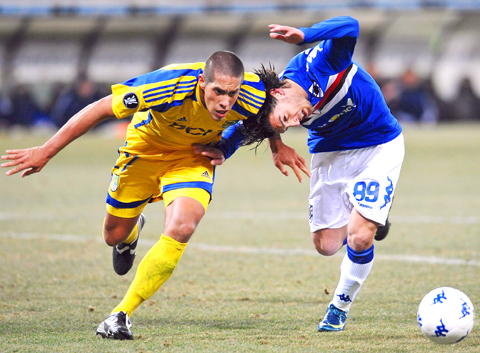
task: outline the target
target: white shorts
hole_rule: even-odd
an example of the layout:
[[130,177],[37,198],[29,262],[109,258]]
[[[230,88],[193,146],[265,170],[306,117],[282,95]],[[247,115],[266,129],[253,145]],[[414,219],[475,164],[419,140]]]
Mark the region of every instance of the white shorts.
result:
[[311,163],[311,171],[312,175],[310,188],[309,205],[309,221],[311,233],[326,228],[340,228],[348,224],[351,212],[353,208],[366,218],[383,226],[388,216],[405,153],[403,133],[393,140],[387,143],[367,148],[341,151],[317,153],[312,156]]

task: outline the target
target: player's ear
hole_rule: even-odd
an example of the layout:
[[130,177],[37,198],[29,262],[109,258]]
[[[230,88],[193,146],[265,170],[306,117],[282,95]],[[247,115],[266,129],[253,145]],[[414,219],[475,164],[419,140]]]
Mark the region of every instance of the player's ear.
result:
[[271,89],[270,91],[270,95],[274,97],[278,96],[282,96],[285,95],[285,91],[281,88],[274,88],[276,89]]
[[205,81],[204,76],[203,74],[199,74],[199,84],[201,89],[204,90],[205,90]]

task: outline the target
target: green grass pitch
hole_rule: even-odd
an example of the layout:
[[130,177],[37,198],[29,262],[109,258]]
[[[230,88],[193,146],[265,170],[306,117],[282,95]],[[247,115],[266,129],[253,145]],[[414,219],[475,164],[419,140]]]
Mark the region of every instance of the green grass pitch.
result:
[[[308,177],[300,185],[292,172],[286,178],[274,167],[266,144],[254,152],[245,147],[216,171],[213,200],[173,276],[153,297],[139,308],[132,317],[134,342],[103,340],[94,335],[97,326],[122,298],[134,276],[134,271],[121,278],[115,274],[111,262],[111,250],[102,240],[101,231],[105,208],[104,204],[112,166],[122,141],[91,133],[74,142],[51,161],[41,173],[22,179],[18,175],[7,177],[3,168],[0,175],[0,352],[392,352],[480,352],[479,322],[467,339],[453,346],[438,346],[423,337],[416,321],[416,310],[423,296],[435,287],[452,286],[465,292],[480,312],[480,125],[446,125],[433,128],[408,127],[404,129],[406,141],[406,157],[391,213],[392,229],[386,240],[375,243],[375,265],[350,311],[345,331],[338,333],[318,333],[315,328],[335,290],[343,253],[329,258],[316,254],[311,243],[308,225]],[[141,237],[135,269],[140,259],[157,240],[163,229],[163,202],[146,207],[147,222]],[[46,136],[0,134],[0,150],[29,147],[43,143]],[[309,161],[305,130],[288,131],[284,139]]]

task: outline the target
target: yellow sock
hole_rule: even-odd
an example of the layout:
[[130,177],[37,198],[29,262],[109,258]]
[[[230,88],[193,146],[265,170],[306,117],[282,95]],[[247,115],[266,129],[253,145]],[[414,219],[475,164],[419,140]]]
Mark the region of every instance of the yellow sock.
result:
[[132,231],[128,237],[123,243],[125,244],[129,244],[133,242],[137,237],[138,229],[138,223],[137,223]]
[[130,316],[138,307],[141,303],[151,297],[172,274],[182,255],[188,243],[181,243],[169,237],[162,234],[160,240],[152,247],[139,264],[135,278],[122,301],[117,307],[113,309],[112,313],[124,311]]

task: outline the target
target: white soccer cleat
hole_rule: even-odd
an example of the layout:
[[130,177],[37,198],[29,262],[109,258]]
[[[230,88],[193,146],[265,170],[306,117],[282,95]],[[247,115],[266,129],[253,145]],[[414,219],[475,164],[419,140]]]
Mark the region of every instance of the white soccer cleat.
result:
[[132,325],[130,320],[127,314],[123,311],[111,314],[110,314],[107,319],[102,322],[97,328],[96,335],[99,335],[104,338],[120,340],[133,340],[133,335],[130,329]]

